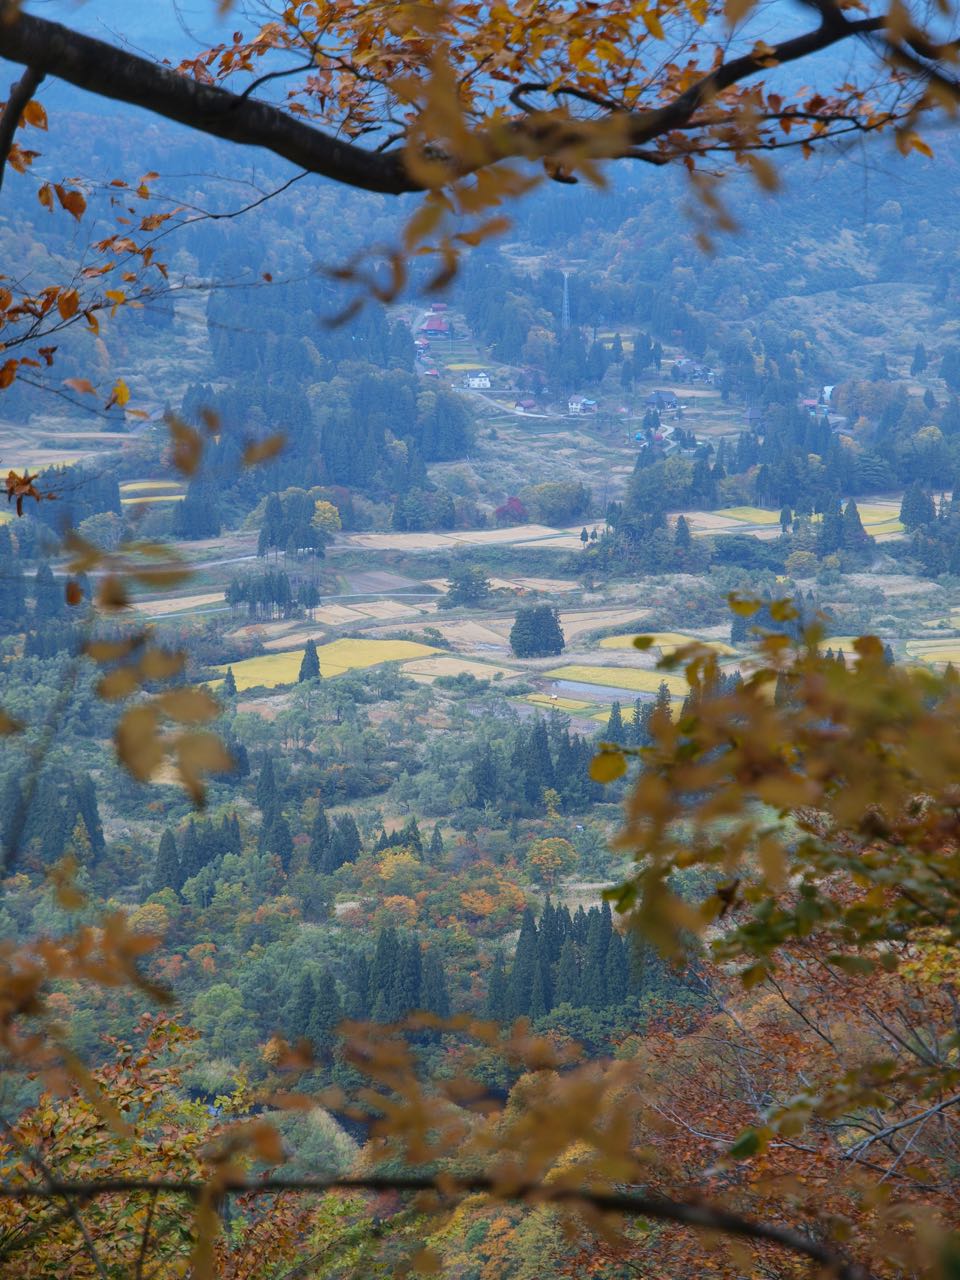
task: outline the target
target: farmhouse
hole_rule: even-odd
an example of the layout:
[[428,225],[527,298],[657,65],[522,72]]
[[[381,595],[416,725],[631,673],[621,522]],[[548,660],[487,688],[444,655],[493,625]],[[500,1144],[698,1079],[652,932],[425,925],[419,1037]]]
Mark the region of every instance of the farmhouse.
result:
[[654,390],[647,395],[644,403],[648,406],[657,410],[676,409],[679,403],[676,395],[671,391]]
[[471,389],[490,389],[491,385],[491,381],[489,375],[484,371],[477,372],[468,374],[465,380],[465,385]]
[[582,415],[596,413],[598,406],[598,401],[584,397],[571,397],[568,401],[568,413],[579,416]]
[[426,317],[420,327],[420,333],[437,334],[447,334],[449,331],[449,323],[445,317],[431,314]]

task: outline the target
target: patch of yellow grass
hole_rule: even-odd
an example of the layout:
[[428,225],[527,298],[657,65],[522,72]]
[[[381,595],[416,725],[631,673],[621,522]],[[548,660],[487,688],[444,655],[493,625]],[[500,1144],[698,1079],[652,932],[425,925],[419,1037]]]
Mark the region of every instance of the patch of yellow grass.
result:
[[683,697],[689,690],[686,679],[673,673],[635,668],[614,668],[588,665],[572,664],[551,670],[545,673],[549,678],[641,692],[657,693],[661,682],[665,682],[672,696]]
[[592,703],[575,699],[560,697],[552,697],[546,694],[528,694],[525,699],[529,703],[539,706],[553,707],[569,711],[580,711],[593,705]]
[[960,663],[960,640],[953,638],[938,640],[924,640],[908,642],[906,647],[909,654],[928,664]]
[[175,481],[128,481],[120,484],[119,488],[122,494],[141,492],[178,490],[182,490],[183,486],[181,482]]
[[[325,678],[341,674],[349,670],[366,668],[390,661],[401,661],[427,656],[437,652],[433,647],[410,641],[342,638],[318,647],[321,675]],[[242,691],[256,686],[271,687],[297,682],[304,650],[301,648],[281,653],[271,653],[232,664],[223,664],[219,669],[225,672],[228,665],[232,665],[238,689]]]
[[739,506],[718,510],[712,514],[752,524],[769,525],[779,524],[779,513],[772,511],[750,506]]
[[461,371],[465,372],[479,370],[486,368],[486,366],[475,362],[456,362],[445,364],[447,369],[453,371]]
[[856,504],[863,524],[875,523],[892,519],[899,519],[900,503],[891,501],[889,502]]
[[654,644],[665,656],[673,652],[678,648],[691,643],[700,643],[723,655],[732,656],[738,652],[731,646],[721,641],[699,641],[696,637],[680,633],[665,632],[661,633],[640,633],[635,633],[603,637],[598,644],[605,649],[632,649],[635,635],[644,634],[652,637]]
[[874,522],[867,520],[863,521],[866,531],[874,536],[888,534],[900,533],[904,531],[904,526],[899,519],[894,518],[886,520]]

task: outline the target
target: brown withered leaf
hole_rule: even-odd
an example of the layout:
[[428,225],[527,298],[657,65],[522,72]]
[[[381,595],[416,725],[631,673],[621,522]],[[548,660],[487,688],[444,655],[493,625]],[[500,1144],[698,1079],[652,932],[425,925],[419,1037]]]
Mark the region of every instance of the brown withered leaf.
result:
[[158,731],[159,711],[151,704],[134,707],[127,711],[118,724],[115,733],[115,739],[118,758],[135,778],[141,781],[147,781],[164,760],[166,744]]
[[156,704],[168,717],[181,723],[190,724],[203,723],[217,717],[221,709],[217,700],[203,690],[195,688],[179,688],[159,694],[156,699]]
[[253,442],[247,445],[242,456],[242,462],[244,466],[253,466],[268,460],[278,455],[284,447],[286,442],[286,434],[278,433],[268,437],[261,441]]

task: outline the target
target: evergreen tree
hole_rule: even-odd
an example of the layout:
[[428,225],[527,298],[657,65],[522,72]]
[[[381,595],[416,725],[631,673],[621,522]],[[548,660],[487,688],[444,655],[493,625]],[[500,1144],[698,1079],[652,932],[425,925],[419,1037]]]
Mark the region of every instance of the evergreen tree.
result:
[[355,861],[362,849],[358,828],[352,814],[348,813],[337,819],[320,869],[325,874],[331,874],[346,863]]
[[265,755],[257,782],[255,793],[256,804],[264,816],[275,811],[278,807],[278,796],[274,768],[271,755]]
[[311,680],[317,680],[321,678],[321,673],[316,644],[313,639],[307,639],[299,671],[298,682],[303,682]]
[[606,727],[605,740],[614,743],[621,744],[625,741],[621,707],[619,701],[614,701],[611,708]]
[[614,931],[610,939],[604,964],[604,981],[606,1005],[620,1005],[625,1000],[628,990],[628,966],[625,946],[620,934]]
[[365,954],[361,951],[354,956],[351,963],[348,976],[349,984],[345,1009],[348,1016],[355,1020],[365,1020],[370,1018],[370,968]]
[[508,1002],[511,1016],[515,1017],[529,1015],[534,982],[539,969],[536,926],[532,912],[528,907],[524,911],[510,977]]
[[221,686],[221,693],[226,698],[235,698],[238,692],[235,678],[232,667],[228,667]]
[[382,928],[378,936],[373,961],[370,972],[370,1000],[372,1016],[376,1021],[387,1022],[395,1021],[401,1014],[397,998],[397,978],[400,962],[400,945],[395,928]]
[[860,550],[872,542],[863,525],[856,503],[851,498],[846,504],[843,513],[842,546],[849,550]]
[[577,1005],[580,991],[580,974],[576,951],[572,936],[567,936],[562,945],[554,989],[554,997],[556,1005],[563,1004]]
[[451,1008],[445,974],[440,954],[435,948],[429,948],[423,958],[420,1006],[424,1010],[444,1018],[450,1016]]
[[583,1006],[595,1009],[603,1008],[606,1003],[606,993],[604,976],[607,942],[606,932],[601,914],[593,907],[588,915],[588,926],[581,978],[580,998],[579,1003]]
[[677,519],[674,534],[674,544],[678,551],[685,552],[691,548],[692,544],[692,537],[688,521],[685,516],[681,514]]
[[400,961],[396,975],[396,1017],[402,1017],[420,1007],[422,980],[422,955],[419,942],[415,937],[400,945],[399,957]]
[[165,888],[171,888],[178,892],[182,885],[182,880],[179,854],[173,832],[168,827],[162,834],[158,848],[152,880],[153,891],[158,892]]
[[529,1005],[526,1011],[531,1019],[535,1021],[545,1015],[549,1010],[549,1006],[543,983],[543,973],[541,965],[537,964],[534,969],[533,980],[529,995]]
[[273,815],[268,827],[265,839],[266,850],[278,857],[285,872],[289,872],[294,849],[292,836],[289,825],[283,816],[278,812]]
[[317,813],[311,828],[308,852],[308,864],[315,872],[325,874],[325,861],[331,838],[330,825],[323,805],[318,805]]
[[287,1008],[287,1023],[290,1035],[295,1038],[311,1038],[311,1024],[317,999],[317,989],[312,973],[305,969]]
[[510,646],[517,657],[535,657],[556,656],[563,652],[565,642],[557,610],[548,605],[524,605],[518,610],[510,635]]
[[94,858],[98,857],[105,851],[105,843],[102,825],[99,814],[96,788],[92,778],[87,774],[74,783],[72,806],[82,819],[86,828]]
[[317,981],[314,1001],[308,1026],[308,1038],[319,1047],[328,1048],[333,1037],[335,1029],[343,1018],[343,1010],[336,982],[328,969],[323,969],[320,973]]
[[910,374],[914,377],[922,373],[926,370],[928,363],[928,358],[926,350],[923,343],[918,341],[915,348],[910,368]]
[[444,843],[439,822],[434,825],[428,849],[429,857],[430,862],[434,865],[438,865],[442,859],[444,851]]

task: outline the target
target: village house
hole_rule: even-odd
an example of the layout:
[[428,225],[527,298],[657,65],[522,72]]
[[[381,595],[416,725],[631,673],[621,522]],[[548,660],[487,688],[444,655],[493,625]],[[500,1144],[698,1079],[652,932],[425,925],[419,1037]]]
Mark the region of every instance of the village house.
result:
[[584,397],[577,396],[571,397],[568,401],[568,414],[579,416],[589,414],[596,413],[598,406],[598,401]]
[[426,317],[420,327],[420,332],[423,333],[439,335],[446,335],[449,331],[449,322],[444,316],[430,314]]
[[491,381],[489,375],[484,371],[480,371],[467,374],[465,381],[466,387],[470,389],[483,390],[490,389],[491,385]]

